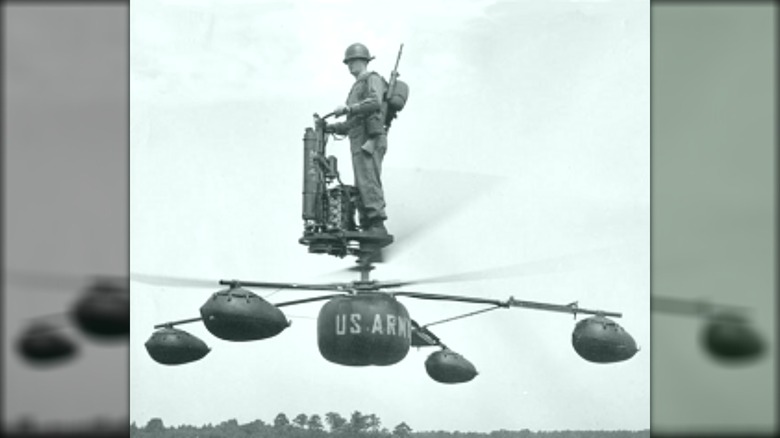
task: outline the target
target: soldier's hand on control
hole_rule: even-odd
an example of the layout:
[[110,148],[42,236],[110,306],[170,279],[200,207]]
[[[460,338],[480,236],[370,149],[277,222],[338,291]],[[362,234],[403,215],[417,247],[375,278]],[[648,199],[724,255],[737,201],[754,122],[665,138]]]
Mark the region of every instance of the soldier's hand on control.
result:
[[332,124],[330,124],[326,123],[325,119],[319,118],[315,119],[315,124],[316,128],[321,129],[325,133],[335,133],[336,131],[336,127]]
[[336,117],[350,113],[349,112],[349,107],[345,105],[340,105],[334,109],[333,113]]

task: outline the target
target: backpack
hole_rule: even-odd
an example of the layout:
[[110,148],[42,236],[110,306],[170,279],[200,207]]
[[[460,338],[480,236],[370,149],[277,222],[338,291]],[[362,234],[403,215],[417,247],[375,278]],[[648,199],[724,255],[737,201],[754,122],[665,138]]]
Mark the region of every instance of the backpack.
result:
[[[408,85],[404,82],[397,79],[396,78],[395,87],[391,96],[385,95],[385,100],[387,103],[387,112],[385,116],[385,124],[388,128],[396,117],[397,117],[398,113],[402,111],[408,99],[409,91]],[[386,87],[388,85],[385,80]]]
[[[409,91],[408,85],[404,82],[396,79],[396,85],[391,96],[387,95],[389,84],[387,80],[381,75],[375,72],[371,72],[371,75],[378,75],[382,80],[385,86],[386,91],[383,97],[383,103],[387,103],[387,111],[384,120],[384,125],[389,128],[392,122],[403,109],[408,99]],[[361,81],[367,81],[367,79],[370,75],[368,75]]]

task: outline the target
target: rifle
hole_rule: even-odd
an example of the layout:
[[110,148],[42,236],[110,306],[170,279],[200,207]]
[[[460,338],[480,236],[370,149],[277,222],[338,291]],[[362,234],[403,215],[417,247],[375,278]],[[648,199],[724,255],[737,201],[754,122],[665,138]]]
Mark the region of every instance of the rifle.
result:
[[398,67],[402,53],[403,47],[403,42],[400,46],[394,68],[391,73],[384,99],[382,105],[381,112],[383,120],[385,119],[387,114],[388,108],[388,101],[393,95],[395,91],[398,76],[400,75],[398,71]]

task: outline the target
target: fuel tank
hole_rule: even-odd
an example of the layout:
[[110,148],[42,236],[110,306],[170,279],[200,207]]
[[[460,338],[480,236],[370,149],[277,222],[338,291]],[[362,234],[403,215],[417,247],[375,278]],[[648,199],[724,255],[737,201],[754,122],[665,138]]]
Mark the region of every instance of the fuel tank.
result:
[[209,347],[201,340],[188,332],[174,328],[163,328],[154,332],[150,338],[145,344],[148,354],[157,362],[166,365],[180,365],[196,361],[206,356],[210,351]]
[[382,366],[395,364],[404,359],[410,348],[412,327],[408,312],[404,306],[393,297],[385,293],[373,292],[365,292],[355,295],[333,298],[322,307],[318,319],[318,344],[320,352],[325,359],[336,364],[351,366],[377,365]]
[[577,323],[572,335],[572,344],[576,353],[586,360],[596,363],[613,363],[627,360],[634,356],[639,350],[633,338],[616,322],[603,316],[595,316],[581,320]]
[[438,382],[447,384],[464,383],[472,380],[478,373],[473,364],[467,360],[461,355],[448,349],[444,349],[433,353],[428,357],[425,363],[426,370],[429,376],[434,380]]
[[763,340],[760,336],[751,326],[747,318],[737,314],[721,313],[712,317],[703,330],[701,340],[707,351],[716,359],[727,362],[739,362],[759,357],[763,354],[765,347]]
[[77,301],[73,310],[72,316],[79,328],[87,334],[103,338],[124,338],[129,336],[130,326],[130,302],[128,290],[120,286],[109,283],[98,283],[90,288],[84,297]]
[[238,287],[232,287],[213,294],[200,309],[203,322],[207,329],[218,338],[230,341],[249,341],[266,339],[275,336],[288,327],[289,323],[282,312],[276,307],[251,291]]
[[16,346],[18,351],[24,358],[30,362],[39,364],[57,362],[70,358],[77,354],[78,350],[76,346],[73,342],[58,331],[56,327],[42,323],[38,323],[28,328],[19,339]]

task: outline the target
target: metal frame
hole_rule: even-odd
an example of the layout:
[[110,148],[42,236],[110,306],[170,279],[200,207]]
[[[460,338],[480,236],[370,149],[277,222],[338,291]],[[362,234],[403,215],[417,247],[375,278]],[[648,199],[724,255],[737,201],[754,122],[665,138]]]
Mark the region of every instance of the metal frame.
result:
[[[522,300],[518,300],[512,297],[504,301],[478,297],[451,295],[409,291],[396,291],[392,292],[383,292],[394,297],[405,297],[417,299],[460,302],[491,305],[493,308],[470,313],[463,316],[448,319],[452,320],[467,316],[475,315],[492,309],[518,307],[522,308],[572,314],[576,319],[577,313],[601,316],[622,317],[622,313],[600,310],[587,309],[579,307],[578,302],[569,303],[564,305]],[[381,283],[369,281],[358,281],[350,283],[311,284],[260,282],[232,280],[220,280],[219,284],[237,288],[241,286],[280,289],[307,290],[323,290],[342,291],[343,293],[318,296],[272,304],[276,307],[284,307],[332,299],[341,296],[355,295],[367,292],[376,292],[385,286]],[[170,328],[176,325],[200,321],[203,319],[199,317],[157,324],[153,328]]]

